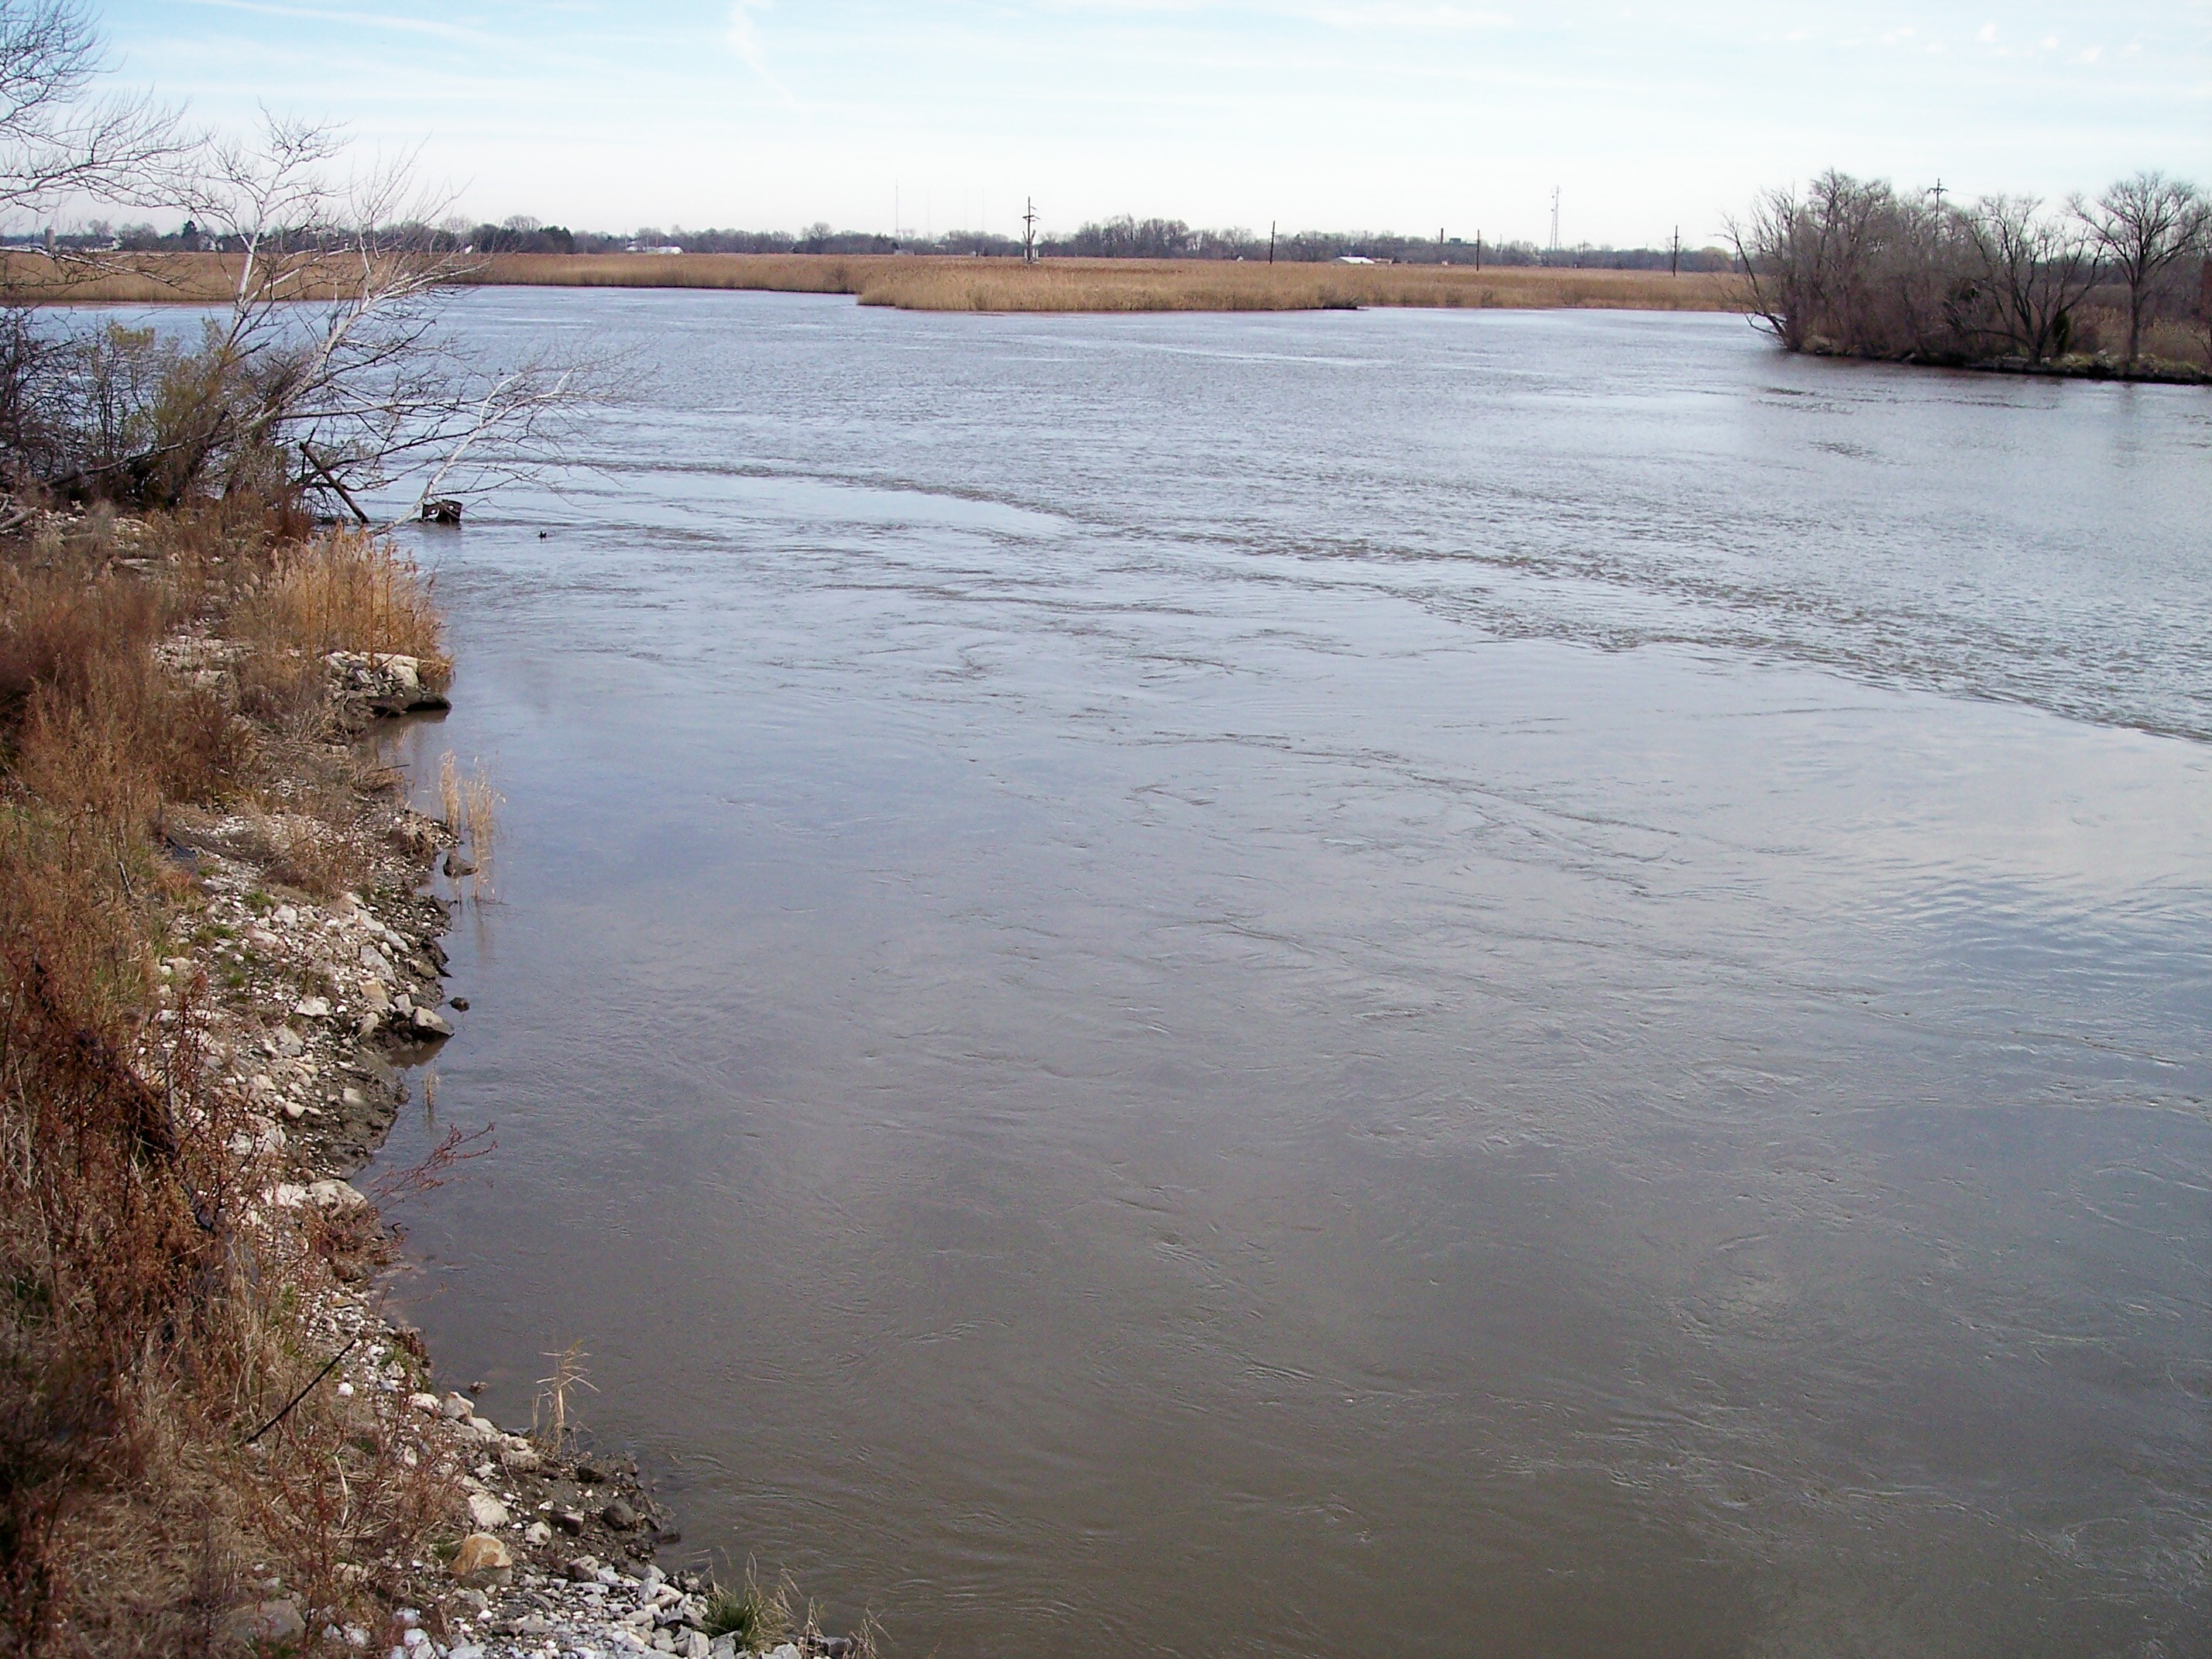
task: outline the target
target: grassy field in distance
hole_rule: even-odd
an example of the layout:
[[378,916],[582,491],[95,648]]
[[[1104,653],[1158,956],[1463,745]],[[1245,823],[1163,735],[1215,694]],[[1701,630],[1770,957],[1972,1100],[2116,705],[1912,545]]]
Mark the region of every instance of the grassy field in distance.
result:
[[1615,270],[1445,266],[1154,260],[1052,259],[1028,268],[1012,259],[905,255],[513,255],[491,258],[477,280],[494,284],[726,288],[851,294],[862,303],[927,311],[1029,312],[1270,311],[1373,306],[1732,310],[1741,308],[1741,285],[1733,276]]
[[[1304,310],[1368,306],[1729,311],[1743,308],[1742,283],[1730,274],[1544,268],[1228,262],[1193,260],[1053,259],[1027,268],[1016,261],[929,255],[701,254],[492,255],[460,280],[487,285],[741,289],[851,295],[862,303],[927,311],[1077,313]],[[34,252],[0,255],[0,280],[25,297],[55,303],[219,302],[228,298],[238,276],[235,258],[214,254],[110,255],[101,270],[70,270]],[[332,298],[319,283],[302,291],[301,299]]]

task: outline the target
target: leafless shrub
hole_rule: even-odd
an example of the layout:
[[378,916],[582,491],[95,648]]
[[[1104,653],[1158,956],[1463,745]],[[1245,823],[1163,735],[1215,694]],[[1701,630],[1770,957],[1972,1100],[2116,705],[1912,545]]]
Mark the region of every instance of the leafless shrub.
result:
[[209,1079],[189,995],[158,1030],[151,1083],[142,1072],[129,1013],[147,983],[143,908],[106,870],[76,864],[70,824],[20,807],[0,818],[0,1255],[11,1292],[0,1304],[0,1625],[18,1649],[39,1647],[74,1587],[64,1534],[101,1478],[149,1471],[174,1425],[161,1399],[187,1370],[225,1346],[233,1333],[228,1298],[237,1217],[228,1134],[239,1109]]
[[2212,368],[2212,252],[2209,252],[2201,265],[2196,298],[2187,313],[2193,334],[2200,343],[2207,368]]
[[2093,210],[2077,202],[2063,214],[2030,197],[1991,196],[1964,207],[1945,204],[1932,192],[1900,196],[1888,184],[1829,172],[1802,191],[1766,191],[1730,230],[1751,289],[1753,314],[1788,349],[1921,362],[1967,364],[2013,357],[2033,366],[2096,349],[2093,298],[2105,276],[2117,274],[2125,289],[2129,346],[2124,368],[2134,366],[2157,274],[2174,268],[2206,235],[2196,191],[2148,174],[2112,187]]
[[[253,137],[211,136],[164,156],[158,188],[163,207],[180,207],[223,246],[222,309],[193,340],[103,321],[88,325],[24,310],[26,303],[125,288],[185,298],[208,270],[198,258],[89,252],[0,258],[0,467],[9,486],[72,500],[117,499],[141,507],[175,507],[210,496],[313,500],[367,521],[357,491],[414,476],[422,494],[467,495],[532,478],[563,458],[574,416],[612,378],[590,361],[530,346],[501,361],[463,348],[440,326],[439,312],[474,258],[431,227],[443,204],[414,187],[408,161],[349,166],[339,131],[326,124],[267,117]],[[4,91],[9,19],[28,9],[76,13],[72,0],[0,0],[0,204],[8,199],[9,135]]]
[[462,1165],[495,1151],[493,1125],[466,1134],[457,1127],[451,1128],[439,1144],[410,1167],[386,1171],[371,1185],[368,1195],[373,1206],[380,1212],[408,1196],[437,1189],[452,1179]]

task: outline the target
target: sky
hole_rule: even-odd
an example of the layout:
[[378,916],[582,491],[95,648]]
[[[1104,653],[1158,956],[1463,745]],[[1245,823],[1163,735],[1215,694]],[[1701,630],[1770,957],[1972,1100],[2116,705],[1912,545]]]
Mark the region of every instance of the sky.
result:
[[153,86],[207,126],[251,127],[262,109],[342,122],[363,155],[414,154],[421,176],[472,221],[521,214],[579,229],[834,227],[923,234],[977,228],[1011,234],[1029,198],[1048,231],[1119,213],[1182,218],[1194,225],[1364,229],[1548,242],[1554,188],[1563,244],[1708,243],[1759,189],[1800,182],[1831,166],[1911,185],[2062,197],[2147,167],[2212,184],[2212,0],[1988,3],[1709,0],[1666,6],[1496,0],[131,0],[98,7],[123,84]]

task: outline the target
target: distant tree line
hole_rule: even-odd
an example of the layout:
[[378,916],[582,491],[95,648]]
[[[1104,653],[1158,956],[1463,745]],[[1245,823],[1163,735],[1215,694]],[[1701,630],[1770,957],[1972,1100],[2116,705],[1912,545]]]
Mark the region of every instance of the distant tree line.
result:
[[[1125,216],[1085,223],[1070,234],[1040,238],[1038,251],[1046,257],[1252,260],[1313,264],[1349,258],[1408,264],[1638,270],[1726,270],[1734,265],[1735,253],[1725,248],[1617,248],[1609,245],[1544,249],[1531,242],[1405,236],[1393,233],[1299,231],[1270,238],[1243,228],[1194,228],[1181,220]],[[459,254],[594,254],[667,247],[687,252],[854,254],[902,252],[1019,258],[1024,246],[1014,236],[971,230],[953,230],[922,239],[835,228],[824,221],[793,232],[643,227],[627,234],[576,231],[520,214],[498,223],[458,221],[396,228],[415,246]],[[177,232],[160,233],[150,224],[112,225],[95,219],[69,232],[5,239],[21,244],[48,241],[61,251],[236,251],[234,240],[204,234],[191,222]]]
[[2015,362],[2135,373],[2153,357],[2179,367],[2188,356],[2212,368],[2212,203],[2197,185],[2148,171],[2115,183],[2096,197],[2048,204],[2033,197],[1999,195],[1954,204],[1936,190],[1900,192],[1885,180],[1863,180],[1832,170],[1800,192],[1776,190],[1762,195],[1730,233],[1760,321],[1787,349],[1948,365]]
[[[576,252],[622,248],[624,238],[574,234],[560,226],[544,226],[526,216],[518,216],[500,225],[453,219],[437,226],[406,222],[384,228],[388,235],[421,251],[457,254],[474,252]],[[173,252],[237,252],[246,246],[246,236],[186,220],[176,232],[162,232],[149,222],[114,224],[96,217],[65,230],[14,234],[1,240],[9,246],[46,246],[64,255]],[[347,245],[347,234],[309,226],[284,226],[291,246],[321,246],[333,251]]]
[[[457,251],[483,253],[600,253],[666,247],[693,253],[878,254],[896,252],[1019,258],[1024,244],[1011,235],[973,230],[952,230],[925,238],[836,229],[824,221],[794,232],[643,227],[629,234],[575,232],[519,215],[498,225],[450,223],[428,235]],[[1623,248],[1588,244],[1547,251],[1530,242],[1405,236],[1391,233],[1304,231],[1282,234],[1273,240],[1272,258],[1285,263],[1327,262],[1349,257],[1390,263],[1641,270],[1726,270],[1736,256],[1727,248]],[[1125,216],[1085,223],[1072,233],[1040,238],[1037,250],[1046,257],[1266,260],[1271,256],[1269,238],[1243,228],[1194,228],[1181,220]]]
[[213,247],[213,240],[202,235],[198,226],[188,220],[178,231],[163,233],[149,222],[126,222],[117,226],[105,219],[94,218],[63,232],[11,235],[5,240],[13,246],[47,246],[71,252],[92,251],[153,252],[198,251]]
[[849,254],[888,253],[898,251],[901,245],[892,238],[876,233],[836,230],[826,222],[817,222],[798,233],[728,229],[690,230],[644,227],[629,234],[579,234],[574,239],[576,252],[599,252],[673,248],[692,253],[776,254],[781,253]]
[[[1673,263],[1686,271],[1729,270],[1735,256],[1724,248],[1618,248],[1588,245],[1547,250],[1528,241],[1472,241],[1462,237],[1414,237],[1387,232],[1329,232],[1306,230],[1279,234],[1273,240],[1272,256],[1279,262],[1328,262],[1346,257],[1406,264],[1485,264],[1612,269],[1666,269]],[[1088,223],[1068,235],[1044,240],[1042,252],[1059,257],[1263,259],[1271,256],[1270,239],[1245,228],[1195,229],[1181,220],[1125,216]],[[1017,254],[1019,244],[1006,244]]]

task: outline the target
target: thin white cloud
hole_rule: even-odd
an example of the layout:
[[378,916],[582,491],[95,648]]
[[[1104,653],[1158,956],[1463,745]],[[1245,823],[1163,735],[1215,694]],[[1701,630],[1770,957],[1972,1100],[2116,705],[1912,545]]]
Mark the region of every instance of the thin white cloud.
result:
[[766,79],[769,74],[756,26],[754,14],[769,9],[773,0],[733,0],[726,39],[731,49],[751,69]]
[[360,25],[395,32],[478,45],[506,44],[482,31],[434,20],[323,7],[269,3],[264,0],[185,0],[186,3],[209,9],[287,19]]
[[775,0],[733,0],[725,38],[729,48],[753,73],[787,104],[796,106],[799,101],[771,69],[757,27],[756,15],[771,9]]
[[1304,15],[1315,21],[1339,29],[1382,32],[1455,32],[1509,28],[1513,25],[1510,16],[1447,3],[1426,4],[1407,3],[1403,0],[1372,0],[1370,3],[1326,4],[1304,9]]

